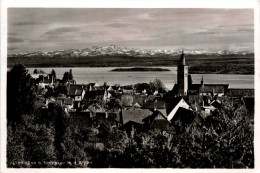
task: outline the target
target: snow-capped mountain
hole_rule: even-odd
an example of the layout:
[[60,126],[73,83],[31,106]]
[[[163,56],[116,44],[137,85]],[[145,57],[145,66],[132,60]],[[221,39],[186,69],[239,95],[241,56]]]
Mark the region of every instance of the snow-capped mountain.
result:
[[[142,57],[147,57],[168,56],[173,56],[181,54],[182,50],[164,49],[159,49],[153,50],[129,48],[124,48],[118,47],[114,45],[113,45],[102,47],[94,46],[90,48],[80,49],[76,49],[60,50],[48,52],[43,52],[39,51],[30,53],[24,53],[8,55],[8,57],[15,57],[19,56],[26,57],[80,57],[85,57],[106,56],[121,56]],[[246,51],[241,51],[223,50],[216,52],[212,52],[205,50],[185,50],[185,54],[190,55],[220,55],[218,56],[225,55],[245,55],[252,54],[252,52]]]

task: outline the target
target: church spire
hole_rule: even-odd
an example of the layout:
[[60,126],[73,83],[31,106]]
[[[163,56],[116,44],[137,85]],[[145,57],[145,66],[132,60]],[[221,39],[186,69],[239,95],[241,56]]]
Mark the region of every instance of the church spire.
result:
[[203,75],[202,74],[201,83],[201,87],[204,87]]
[[185,57],[184,50],[182,48],[182,52],[179,63],[181,64],[179,65],[185,65]]

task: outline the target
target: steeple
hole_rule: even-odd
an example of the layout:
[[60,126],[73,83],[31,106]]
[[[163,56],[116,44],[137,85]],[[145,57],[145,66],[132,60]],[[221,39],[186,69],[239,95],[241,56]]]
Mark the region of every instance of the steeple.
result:
[[182,51],[179,62],[177,73],[177,77],[178,91],[178,95],[187,95],[188,89],[188,66],[186,66],[185,59],[185,55],[183,49]]
[[182,48],[182,53],[180,58],[179,65],[184,65],[185,67],[185,57],[184,50]]
[[201,82],[201,87],[204,87],[204,84],[203,77],[202,75]]

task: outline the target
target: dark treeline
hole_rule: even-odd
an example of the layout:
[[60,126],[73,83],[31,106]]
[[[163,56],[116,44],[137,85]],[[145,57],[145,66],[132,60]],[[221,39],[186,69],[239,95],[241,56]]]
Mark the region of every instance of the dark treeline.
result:
[[47,109],[42,110],[34,108],[34,104],[36,97],[37,89],[31,81],[30,76],[23,65],[17,64],[8,72],[7,83],[7,163],[8,167],[85,167],[106,168],[110,167],[119,168],[163,168],[167,167],[182,168],[254,168],[254,163],[253,124],[246,118],[247,111],[239,107],[233,107],[227,103],[220,109],[204,119],[198,114],[194,114],[192,119],[186,121],[173,123],[168,130],[164,132],[150,128],[139,130],[133,128],[129,134],[114,127],[114,122],[109,120],[101,123],[97,128],[93,128],[88,124],[84,120],[66,113],[63,108],[55,105],[49,105]]

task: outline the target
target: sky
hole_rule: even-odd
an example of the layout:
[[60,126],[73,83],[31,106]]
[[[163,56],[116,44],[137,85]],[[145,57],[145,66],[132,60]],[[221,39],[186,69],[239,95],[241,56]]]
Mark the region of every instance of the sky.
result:
[[188,9],[183,8],[179,9],[171,8],[168,9],[140,8],[45,8],[8,8],[8,54],[21,53],[40,51],[50,51],[68,49],[80,49],[89,48],[93,46],[102,46],[115,45],[119,47],[137,48],[144,49],[176,49],[201,50],[216,51],[228,49],[238,51],[242,51],[246,50],[253,51],[254,47],[254,9]]

